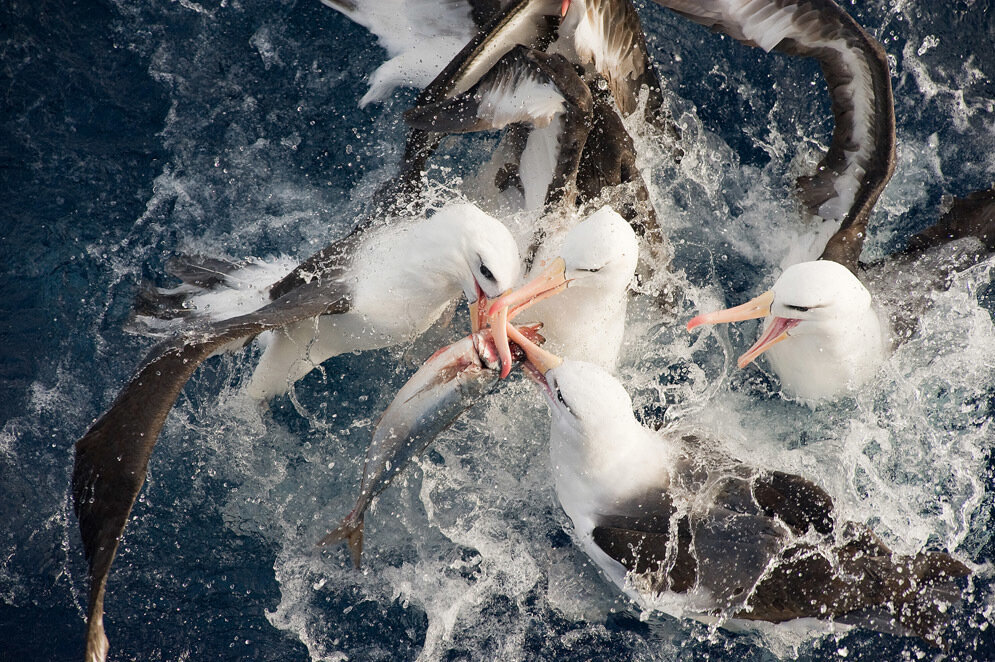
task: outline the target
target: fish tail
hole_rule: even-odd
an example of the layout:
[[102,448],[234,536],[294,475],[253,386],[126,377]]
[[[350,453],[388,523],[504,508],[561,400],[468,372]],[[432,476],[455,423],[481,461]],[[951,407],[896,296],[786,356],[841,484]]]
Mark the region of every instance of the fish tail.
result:
[[363,547],[363,541],[364,521],[362,517],[358,520],[358,526],[348,537],[348,544],[351,556],[354,566],[357,570],[361,567],[361,562]]
[[358,569],[361,567],[361,562],[363,546],[364,518],[361,514],[356,518],[350,513],[339,526],[330,532],[319,541],[318,546],[325,546],[343,541],[347,541],[354,566]]

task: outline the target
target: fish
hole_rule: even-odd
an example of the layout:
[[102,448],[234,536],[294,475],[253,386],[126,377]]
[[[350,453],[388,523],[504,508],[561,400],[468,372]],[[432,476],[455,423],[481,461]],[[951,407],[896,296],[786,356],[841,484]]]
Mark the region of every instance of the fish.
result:
[[[365,513],[375,499],[407,465],[464,412],[493,390],[501,378],[502,364],[491,328],[484,328],[436,352],[402,387],[375,425],[372,440],[368,449],[358,497],[352,510],[339,525],[320,540],[317,546],[323,547],[344,541],[348,543],[353,563],[357,570],[361,567]],[[543,342],[544,338],[538,334],[541,324],[520,326],[519,331],[534,342]],[[526,357],[517,345],[512,345],[512,357],[517,364]]]

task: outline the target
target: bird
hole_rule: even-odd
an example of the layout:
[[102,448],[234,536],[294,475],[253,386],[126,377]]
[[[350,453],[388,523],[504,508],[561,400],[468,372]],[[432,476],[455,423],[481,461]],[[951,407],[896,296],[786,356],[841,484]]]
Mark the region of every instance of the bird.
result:
[[948,289],[954,275],[995,253],[995,187],[956,200],[937,223],[913,236],[905,249],[870,264],[823,259],[791,265],[780,275],[770,290],[742,305],[697,316],[687,323],[688,331],[701,325],[765,318],[760,338],[737,361],[742,369],[764,353],[779,379],[784,393],[810,405],[854,391],[871,378],[893,349],[915,333],[918,319],[932,301],[931,293]]
[[[616,378],[598,365],[559,357],[532,344],[523,344],[532,374],[551,410],[550,460],[558,501],[572,524],[572,536],[606,576],[639,605],[661,609],[673,615],[734,626],[755,620],[777,623],[806,618],[919,636],[939,646],[949,607],[961,601],[961,581],[972,571],[964,564],[945,552],[894,553],[867,526],[838,519],[831,496],[809,479],[769,468],[751,466],[724,453],[719,444],[698,434],[676,430],[659,433],[642,426],[633,415],[631,398]],[[521,335],[509,329],[517,343]]]
[[[627,117],[639,108],[641,91],[648,90],[644,115],[674,137],[680,132],[664,111],[661,84],[650,59],[637,13],[629,0],[574,0],[565,3],[546,0],[521,0],[510,5],[476,37],[425,90],[404,117],[413,130],[428,135],[509,128],[507,137],[511,177],[521,187],[526,210],[555,204],[566,195],[571,203],[578,187],[590,196],[590,192],[574,185],[590,130],[612,123],[611,114]],[[596,144],[585,167],[591,174],[608,150]],[[627,181],[636,181],[646,188],[636,170],[619,173]]]
[[[561,60],[584,71],[584,83],[606,88],[625,117],[639,107],[641,89],[649,88],[645,115],[673,137],[680,131],[665,110],[659,80],[650,61],[637,13],[629,0],[454,0],[443,3],[404,3],[356,0],[325,0],[327,4],[374,32],[394,58],[374,75],[370,92],[361,101],[386,97],[394,85],[403,81],[423,89],[406,116],[411,126],[398,176],[380,187],[373,197],[376,209],[404,214],[405,209],[417,211],[417,204],[398,205],[398,199],[418,201],[428,161],[446,133],[499,128],[511,122],[505,135],[510,169],[498,186],[503,190],[513,181],[520,187],[528,209],[554,203],[565,192],[572,196],[572,187],[563,188],[557,169],[572,175],[590,127],[601,120],[581,120],[592,112],[586,108],[571,109],[578,73],[558,65],[560,72],[553,84],[563,86],[567,108],[552,114],[548,89],[533,97],[538,84],[548,88],[547,70],[537,84],[534,71],[524,77],[504,59],[525,61],[510,52],[520,47],[550,56],[554,65]],[[505,112],[482,117],[453,113],[453,106],[473,106],[470,98],[486,93],[502,102]],[[432,123],[429,109],[438,111],[442,104],[450,116]],[[518,104],[516,121],[508,118],[507,101]],[[470,34],[462,49],[453,50],[453,43]],[[540,168],[517,177],[519,166]],[[427,83],[427,70],[441,68],[435,78]],[[526,82],[516,95],[511,80]],[[625,169],[622,173],[635,182],[634,170]],[[496,68],[502,75],[481,80]]]
[[[182,330],[151,349],[135,374],[108,409],[76,443],[72,483],[73,502],[89,567],[90,586],[87,645],[87,659],[104,660],[108,645],[101,621],[107,576],[132,507],[145,480],[149,459],[168,413],[191,374],[210,355],[244,343],[263,332],[276,331],[249,383],[249,394],[271,398],[327,357],[343,352],[377,348],[408,341],[429,327],[451,300],[463,294],[474,308],[510,289],[520,279],[521,261],[515,240],[501,222],[469,204],[453,202],[429,217],[386,224],[363,222],[343,238],[327,246],[268,288],[266,305],[223,319],[188,314]],[[471,319],[481,317],[472,308]]]
[[[585,359],[612,371],[617,367],[624,333],[629,284],[634,280],[639,252],[639,242],[630,225],[610,206],[605,206],[575,225],[563,237],[557,249],[554,236],[544,244],[528,283],[492,302],[489,312],[493,319],[500,320],[503,313],[509,320],[530,309],[522,319],[541,321],[547,347],[568,357]],[[500,321],[493,328],[500,329]]]

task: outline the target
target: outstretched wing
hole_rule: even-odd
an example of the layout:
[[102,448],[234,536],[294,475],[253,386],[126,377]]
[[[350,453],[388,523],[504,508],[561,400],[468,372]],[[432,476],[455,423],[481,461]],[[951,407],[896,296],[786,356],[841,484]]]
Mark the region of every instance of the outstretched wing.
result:
[[829,89],[835,125],[829,150],[812,175],[798,178],[800,196],[809,212],[829,220],[842,220],[841,228],[830,240],[822,257],[839,262],[855,272],[870,212],[895,168],[895,128],[894,107],[887,56],[881,45],[832,0],[653,0],[692,20],[722,32],[748,45],[818,59]]
[[[433,79],[473,36],[476,30],[474,15],[487,15],[482,0],[321,0],[324,4],[338,11],[370,31],[390,57],[371,74],[369,91],[361,98],[360,106],[387,98],[396,87],[403,86],[425,87]],[[476,11],[473,5],[482,5]]]
[[[587,0],[585,13],[579,20],[573,46],[581,63],[591,65],[606,81],[623,116],[628,116],[636,109],[643,86],[649,88],[649,100],[646,109],[650,118],[661,107],[663,100],[660,87],[660,81],[648,53],[646,42],[637,11],[630,0]],[[565,21],[571,21],[569,9]]]
[[320,279],[298,287],[274,302],[252,313],[201,327],[153,348],[139,371],[122,390],[108,411],[103,414],[77,443],[72,482],[74,508],[78,518],[91,581],[88,617],[87,660],[102,660],[106,654],[107,642],[102,623],[103,603],[107,577],[130,512],[145,479],[149,458],[168,413],[189,377],[206,358],[227,344],[319,315],[345,312],[349,307],[349,295],[341,280]]

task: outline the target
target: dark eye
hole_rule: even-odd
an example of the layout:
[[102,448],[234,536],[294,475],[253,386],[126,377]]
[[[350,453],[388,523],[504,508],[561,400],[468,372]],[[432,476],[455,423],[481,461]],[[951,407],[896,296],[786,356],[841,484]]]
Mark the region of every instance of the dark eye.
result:
[[787,305],[786,303],[785,307],[792,310],[800,312],[805,312],[809,311],[810,308],[808,307],[792,305]]
[[495,280],[494,275],[488,267],[482,263],[480,266],[479,270],[482,276],[487,279],[493,281]]
[[559,402],[572,414],[574,413],[571,408],[565,400],[561,392],[557,387],[556,392],[556,397]]
[[578,268],[577,271],[580,271],[592,273],[596,273],[600,271],[603,267],[600,267],[596,268]]

